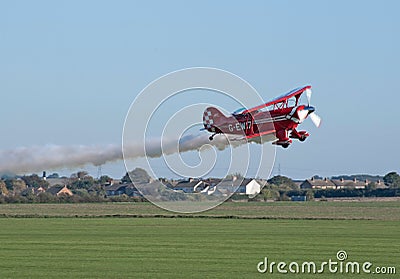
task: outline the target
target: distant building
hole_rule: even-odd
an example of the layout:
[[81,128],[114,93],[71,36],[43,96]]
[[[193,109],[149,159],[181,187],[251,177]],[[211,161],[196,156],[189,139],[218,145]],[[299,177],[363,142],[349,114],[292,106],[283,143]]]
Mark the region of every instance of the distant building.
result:
[[73,196],[73,193],[66,187],[68,186],[54,186],[49,188],[48,188],[46,192],[56,196],[62,196],[64,195],[69,196]]
[[181,191],[185,193],[189,193],[200,192],[205,189],[208,185],[205,181],[197,179],[188,179],[190,180],[179,181],[174,187],[173,185],[173,190],[177,191]]
[[384,189],[388,188],[388,186],[384,184],[384,182],[380,180],[379,179],[376,183],[375,181],[375,185],[377,189]]
[[109,196],[115,196],[126,195],[132,197],[138,197],[142,196],[140,192],[137,189],[132,183],[128,183],[124,184],[116,184],[108,186],[105,187],[106,195]]
[[326,178],[324,179],[315,179],[313,176],[311,179],[307,179],[302,183],[300,184],[300,188],[303,189],[336,189],[336,185],[330,180]]
[[110,185],[105,187],[106,195],[109,196],[116,196],[120,195],[125,194],[125,190],[127,185],[125,184],[113,184],[115,185]]
[[217,185],[217,191],[221,192],[224,196],[234,193],[245,195],[253,196],[259,194],[263,186],[265,183],[255,180],[257,179],[247,178],[238,178],[234,177],[233,179],[225,179],[220,181]]
[[249,195],[255,195],[261,192],[262,185],[263,184],[254,179],[248,178],[240,179],[236,179],[235,177],[232,179],[227,179],[209,178],[204,180],[196,179],[191,179],[179,182],[172,188],[177,191],[181,191],[185,193],[200,193],[220,195],[229,195],[235,192],[235,193]]
[[260,183],[257,180],[253,179],[246,178],[242,180],[236,192],[241,194],[252,195],[256,195],[259,193],[260,193],[262,187]]
[[[318,179],[310,178],[312,179],[307,179],[302,183],[300,184],[300,188],[303,189],[365,189],[368,185],[371,182],[367,180],[361,181],[360,181],[355,178],[352,180],[346,180],[342,179],[344,178],[331,180],[326,178],[324,179]],[[377,187],[382,187],[381,183],[376,183]]]
[[336,185],[336,189],[346,189],[350,188],[359,189],[365,189],[369,182],[368,180],[363,181],[359,181],[355,178],[352,180],[344,180],[343,178],[339,180],[332,180],[332,182]]

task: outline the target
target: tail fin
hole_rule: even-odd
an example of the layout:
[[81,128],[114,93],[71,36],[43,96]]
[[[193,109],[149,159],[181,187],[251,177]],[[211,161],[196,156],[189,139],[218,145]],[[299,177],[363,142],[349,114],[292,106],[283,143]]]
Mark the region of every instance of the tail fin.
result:
[[228,118],[220,111],[216,108],[212,107],[207,107],[209,108],[206,108],[203,114],[203,124],[205,128],[206,129],[212,132],[218,132],[218,125],[224,123]]

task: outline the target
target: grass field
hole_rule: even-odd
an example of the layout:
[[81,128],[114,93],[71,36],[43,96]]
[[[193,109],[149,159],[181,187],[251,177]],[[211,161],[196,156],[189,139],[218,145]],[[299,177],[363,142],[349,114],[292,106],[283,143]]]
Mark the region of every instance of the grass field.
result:
[[102,203],[84,204],[80,203],[70,204],[0,204],[0,217],[106,217],[144,217],[177,216],[194,217],[198,216],[225,217],[229,216],[243,218],[290,219],[348,219],[387,220],[400,221],[400,201],[390,201],[388,202],[272,202],[268,203],[262,202],[237,203],[231,202],[226,202],[211,210],[197,214],[177,214],[163,210],[149,203]]
[[[298,262],[313,261],[320,263],[329,259],[336,260],[336,252],[342,249],[347,252],[349,261],[370,261],[376,266],[394,266],[399,273],[400,229],[398,203],[383,203],[315,203],[294,204],[290,203],[276,203],[272,205],[251,203],[228,204],[203,214],[209,216],[243,216],[255,219],[211,218],[102,218],[102,216],[122,215],[166,215],[170,214],[147,204],[118,204],[0,205],[0,213],[4,216],[12,216],[20,218],[0,218],[0,278],[268,278],[317,278],[397,278],[398,275],[373,275],[331,274],[326,270],[323,275],[297,274],[261,274],[257,272],[257,264],[266,256],[272,261]],[[309,213],[320,217],[315,220],[308,220]],[[77,216],[90,216],[93,218],[60,218]],[[278,217],[289,219],[260,219]],[[33,215],[42,217],[26,218]]]

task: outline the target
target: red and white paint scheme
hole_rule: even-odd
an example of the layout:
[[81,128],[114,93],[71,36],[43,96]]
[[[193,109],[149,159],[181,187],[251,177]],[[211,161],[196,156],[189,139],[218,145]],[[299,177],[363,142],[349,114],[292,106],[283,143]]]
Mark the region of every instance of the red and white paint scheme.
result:
[[[276,144],[286,148],[292,143],[292,139],[296,139],[303,141],[309,136],[309,132],[296,130],[297,126],[305,120],[309,116],[315,125],[319,127],[321,123],[321,118],[314,113],[315,108],[310,106],[311,90],[311,86],[309,85],[295,89],[266,103],[250,109],[241,109],[235,112],[230,116],[226,116],[216,108],[212,107],[207,107],[203,114],[203,124],[205,129],[213,134],[209,138],[211,141],[216,134],[236,135],[244,137],[251,141],[261,141],[261,137]],[[298,105],[302,93],[306,93],[308,105]]]

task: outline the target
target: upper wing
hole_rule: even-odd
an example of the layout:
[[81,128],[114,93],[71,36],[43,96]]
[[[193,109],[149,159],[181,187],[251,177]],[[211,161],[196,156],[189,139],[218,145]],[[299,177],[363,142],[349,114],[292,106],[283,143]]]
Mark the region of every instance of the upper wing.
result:
[[295,96],[300,95],[305,91],[308,89],[311,89],[311,85],[306,85],[308,86],[301,87],[294,89],[289,92],[282,95],[264,104],[251,108],[247,110],[243,111],[243,113],[247,113],[255,111],[269,106],[275,104],[283,102],[288,99]]

